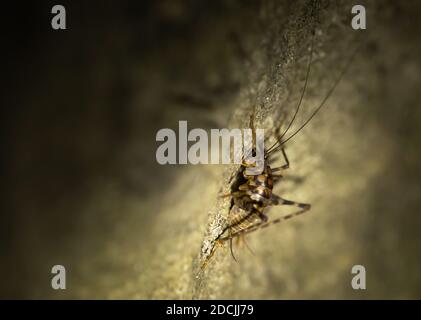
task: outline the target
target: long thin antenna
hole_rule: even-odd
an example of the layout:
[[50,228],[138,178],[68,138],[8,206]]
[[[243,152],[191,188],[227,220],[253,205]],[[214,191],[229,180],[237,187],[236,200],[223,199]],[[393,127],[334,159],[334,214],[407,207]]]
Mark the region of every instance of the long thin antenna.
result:
[[288,141],[291,139],[305,127],[319,111],[321,109],[332,94],[348,69],[356,54],[359,48],[360,47],[357,47],[344,67],[334,84],[328,92],[327,94],[318,107],[312,114],[303,124],[301,127],[300,127],[291,135],[285,140],[281,143],[283,145]]
[[268,155],[270,153],[272,149],[276,147],[281,143],[282,139],[291,127],[294,122],[299,111],[305,94],[308,82],[308,80],[311,68],[313,52],[314,45],[314,41],[315,33],[313,29],[313,36],[312,34],[311,44],[310,55],[308,64],[306,72],[305,82],[303,87],[299,101],[294,114],[286,129],[279,138],[267,151]]
[[327,94],[320,104],[306,121],[291,135],[286,139],[283,141],[275,148],[270,151],[271,153],[277,150],[284,145],[304,128],[313,118],[320,110],[325,104],[325,103],[332,94],[344,75],[347,71],[349,67],[360,47],[361,46],[357,46],[350,58],[348,60],[342,71],[336,80],[334,84],[328,92]]

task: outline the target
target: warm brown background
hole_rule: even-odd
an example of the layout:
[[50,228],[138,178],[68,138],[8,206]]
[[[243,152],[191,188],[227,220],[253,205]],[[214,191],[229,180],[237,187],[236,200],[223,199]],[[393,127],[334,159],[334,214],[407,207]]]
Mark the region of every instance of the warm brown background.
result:
[[[352,1],[260,1],[216,1],[177,1],[106,1],[77,4],[63,1],[68,13],[67,31],[53,31],[49,26],[52,1],[3,11],[9,16],[3,20],[5,54],[3,72],[8,78],[2,94],[3,181],[0,232],[0,297],[5,298],[349,298],[421,298],[421,211],[421,157],[420,60],[420,1],[362,1],[367,9],[367,31],[354,31],[350,26]],[[155,131],[165,127],[177,128],[178,120],[189,120],[189,127],[216,128],[245,126],[252,107],[257,109],[257,124],[267,129],[292,112],[301,90],[313,26],[316,25],[315,51],[308,92],[299,122],[319,103],[358,44],[362,47],[335,93],[312,123],[287,146],[291,164],[288,180],[276,187],[276,193],[290,199],[312,203],[313,209],[307,215],[250,235],[247,239],[256,254],[252,256],[242,244],[234,248],[240,263],[233,262],[227,250],[221,249],[203,275],[196,272],[203,241],[209,239],[208,227],[227,215],[226,202],[216,196],[236,167],[204,166],[159,166],[155,160]],[[68,290],[61,292],[50,289],[50,269],[55,263],[66,266]],[[367,270],[367,291],[352,291],[350,269],[355,264],[363,264]],[[282,215],[286,208],[273,208],[270,217]]]

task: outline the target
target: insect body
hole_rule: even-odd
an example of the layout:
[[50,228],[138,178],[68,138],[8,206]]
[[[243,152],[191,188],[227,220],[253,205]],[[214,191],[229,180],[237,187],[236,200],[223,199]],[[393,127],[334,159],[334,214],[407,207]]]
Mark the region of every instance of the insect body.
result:
[[[284,165],[272,168],[270,164],[273,160],[269,157],[266,157],[263,172],[257,175],[250,175],[246,173],[246,168],[251,165],[243,163],[239,169],[231,189],[232,204],[230,209],[229,220],[227,225],[216,241],[211,253],[202,265],[202,269],[206,266],[218,246],[229,240],[232,257],[236,260],[232,248],[232,240],[246,234],[293,217],[304,213],[311,208],[310,204],[303,203],[287,200],[273,193],[273,188],[275,184],[281,180],[283,171],[289,168],[289,162],[284,148],[280,148],[285,161]],[[265,212],[270,206],[284,205],[295,206],[298,210],[282,217],[270,220]]]
[[[271,206],[282,205],[289,205],[296,206],[300,208],[294,215],[300,214],[310,209],[310,205],[284,199],[273,193],[274,184],[282,179],[282,171],[289,169],[289,162],[284,149],[281,149],[286,163],[279,167],[271,168],[269,159],[265,160],[264,171],[258,175],[250,175],[246,174],[246,164],[242,165],[239,172],[240,177],[239,182],[245,182],[238,186],[237,190],[232,192],[233,202],[229,224],[229,233],[228,238],[232,238],[242,234],[251,232],[258,228],[266,226],[272,223],[276,223],[280,221],[276,220],[268,221],[268,216],[264,213],[265,209]],[[289,219],[293,215],[283,217]],[[227,237],[222,237],[221,240],[227,239]]]
[[[253,166],[244,161],[238,171],[231,188],[231,192],[227,195],[231,197],[231,206],[227,225],[215,240],[212,248],[205,258],[201,269],[205,267],[215,252],[216,248],[224,242],[229,241],[232,255],[235,260],[232,248],[232,241],[233,239],[302,214],[310,210],[311,204],[301,203],[285,199],[273,193],[273,188],[275,184],[281,180],[283,176],[283,172],[289,168],[289,161],[285,151],[285,144],[304,128],[324,105],[327,100],[331,95],[345,73],[357,51],[355,50],[335,82],[322,101],[315,109],[304,123],[294,132],[287,137],[285,137],[292,125],[299,111],[306,89],[312,61],[313,45],[314,39],[312,38],[311,50],[307,68],[305,81],[300,98],[292,118],[284,132],[280,134],[280,127],[276,128],[275,133],[276,142],[267,149],[265,149],[264,166],[263,172],[255,175],[250,175],[246,173],[246,168]],[[265,212],[271,206],[285,205],[297,207],[296,211],[279,218],[269,220]],[[278,167],[272,166],[275,159],[275,154],[280,151],[286,164]],[[251,125],[253,121],[254,111],[251,120]]]

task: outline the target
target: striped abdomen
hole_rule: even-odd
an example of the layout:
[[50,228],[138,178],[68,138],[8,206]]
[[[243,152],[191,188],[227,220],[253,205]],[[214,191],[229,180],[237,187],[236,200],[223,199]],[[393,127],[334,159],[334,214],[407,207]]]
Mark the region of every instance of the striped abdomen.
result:
[[264,171],[259,175],[246,175],[244,170],[244,176],[247,180],[248,189],[248,193],[250,197],[255,203],[260,205],[267,204],[270,200],[272,195],[273,185],[272,172],[270,166],[266,164]]

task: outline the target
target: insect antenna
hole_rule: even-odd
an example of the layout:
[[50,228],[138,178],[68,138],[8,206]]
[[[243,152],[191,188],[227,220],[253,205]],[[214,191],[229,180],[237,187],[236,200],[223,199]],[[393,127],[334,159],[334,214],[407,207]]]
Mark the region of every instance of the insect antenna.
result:
[[361,46],[357,46],[357,47],[352,54],[343,68],[337,79],[335,81],[333,85],[328,92],[320,104],[313,112],[310,116],[296,131],[283,141],[279,139],[277,142],[277,146],[269,151],[268,153],[267,151],[267,156],[283,147],[285,144],[295,136],[309,123],[325,104],[334,91],[351,64],[360,47]]
[[294,114],[286,129],[281,135],[277,141],[267,150],[267,154],[270,154],[273,148],[276,148],[280,143],[282,139],[291,127],[294,122],[299,111],[305,94],[308,82],[312,61],[313,52],[314,44],[314,30],[311,41],[311,44],[310,55],[306,73],[305,82],[302,90],[301,95]]

